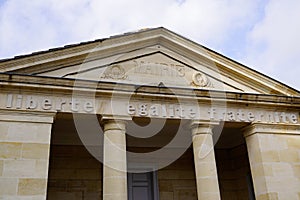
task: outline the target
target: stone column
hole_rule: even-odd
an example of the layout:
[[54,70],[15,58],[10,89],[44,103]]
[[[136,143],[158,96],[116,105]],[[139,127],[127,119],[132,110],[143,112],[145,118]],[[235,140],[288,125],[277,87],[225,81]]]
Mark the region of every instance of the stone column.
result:
[[122,120],[103,120],[104,132],[104,146],[103,169],[103,200],[127,200],[127,172],[126,149],[126,122]]
[[289,199],[300,199],[300,125],[276,124],[268,124],[256,123],[249,126],[244,129],[244,134],[247,146],[255,194],[257,200]]
[[215,160],[214,147],[212,135],[212,125],[216,125],[216,123],[195,121],[191,123],[194,158],[196,176],[197,192],[199,200],[216,200],[220,199],[220,194],[218,180],[216,164]]
[[2,109],[0,116],[0,199],[46,199],[48,171],[49,160],[50,140],[52,124],[55,113],[32,112],[12,111],[3,111]]

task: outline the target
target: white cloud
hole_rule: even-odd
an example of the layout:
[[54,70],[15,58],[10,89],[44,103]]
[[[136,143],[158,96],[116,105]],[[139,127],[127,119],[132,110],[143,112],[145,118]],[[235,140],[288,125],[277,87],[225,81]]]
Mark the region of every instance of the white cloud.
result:
[[227,0],[221,1],[191,0],[179,5],[173,5],[173,7],[169,7],[167,17],[165,17],[163,21],[171,26],[172,29],[198,41],[204,42],[214,46],[219,47],[226,41],[231,33],[235,31],[240,31],[248,24],[246,23],[252,22],[255,17],[251,14],[255,9],[257,5],[254,3],[257,1],[245,1],[235,0],[229,1]]
[[274,0],[270,0],[265,9],[265,15],[261,22],[256,24],[252,31],[249,34],[248,49],[247,56],[244,58],[245,62],[257,67],[258,70],[298,89],[300,89],[300,65],[297,63],[300,63],[300,23],[298,19],[300,19],[300,1],[294,0],[284,1]]
[[158,0],[148,1],[133,0],[129,1],[67,0],[49,0],[45,1],[35,0],[28,1],[8,0],[0,9],[0,25],[1,29],[0,42],[0,57],[5,57],[27,52],[35,51],[46,48],[73,42],[79,42],[83,40],[106,37],[115,34],[147,27],[164,26],[190,38],[204,43],[218,45],[227,37],[228,33],[239,28],[245,24],[245,20],[253,10],[255,6],[252,0],[243,1],[237,0],[232,1],[188,0],[184,1],[168,0],[162,1]]

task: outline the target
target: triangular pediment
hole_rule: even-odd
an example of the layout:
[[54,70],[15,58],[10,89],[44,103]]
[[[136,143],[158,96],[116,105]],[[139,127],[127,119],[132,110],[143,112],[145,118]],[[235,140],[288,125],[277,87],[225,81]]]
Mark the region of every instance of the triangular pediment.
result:
[[0,72],[9,73],[25,74],[37,76],[46,76],[62,78],[110,82],[115,82],[139,85],[147,85],[157,87],[161,86],[191,88],[228,91],[242,93],[273,94],[293,96],[299,96],[299,92],[289,87],[251,69],[197,44],[164,28],[157,28],[113,37],[108,39],[75,45],[12,59],[5,60],[0,62]]
[[150,47],[136,52],[132,52],[113,59],[102,59],[86,62],[68,69],[64,68],[59,69],[42,73],[39,75],[48,76],[61,77],[75,79],[112,82],[125,83],[139,85],[175,87],[185,87],[208,89],[243,92],[252,92],[256,93],[260,92],[229,79],[219,73],[216,66],[208,68],[203,64],[196,63],[167,50],[162,50],[161,46],[158,51],[155,47]]

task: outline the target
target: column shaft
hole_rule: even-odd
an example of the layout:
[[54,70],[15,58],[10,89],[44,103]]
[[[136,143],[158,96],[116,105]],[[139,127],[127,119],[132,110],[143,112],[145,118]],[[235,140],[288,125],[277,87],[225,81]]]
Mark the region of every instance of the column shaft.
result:
[[216,165],[214,152],[214,148],[212,136],[212,131],[210,125],[204,125],[198,124],[192,126],[193,142],[194,159],[196,176],[197,192],[199,200],[216,200],[220,199],[220,195],[218,181]]
[[114,121],[110,120],[104,122],[104,148],[103,171],[103,200],[127,200],[127,173],[126,150],[126,142],[125,125],[125,121]]

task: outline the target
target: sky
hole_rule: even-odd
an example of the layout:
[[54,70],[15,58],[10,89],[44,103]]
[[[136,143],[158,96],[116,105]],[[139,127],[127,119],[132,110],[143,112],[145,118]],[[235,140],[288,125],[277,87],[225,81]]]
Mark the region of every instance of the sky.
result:
[[47,49],[80,42],[109,37],[109,36],[138,30],[144,28],[164,27],[211,49],[294,88],[300,90],[300,7],[300,0],[162,0],[108,0],[104,1],[99,0],[0,0],[0,59],[7,58]]

